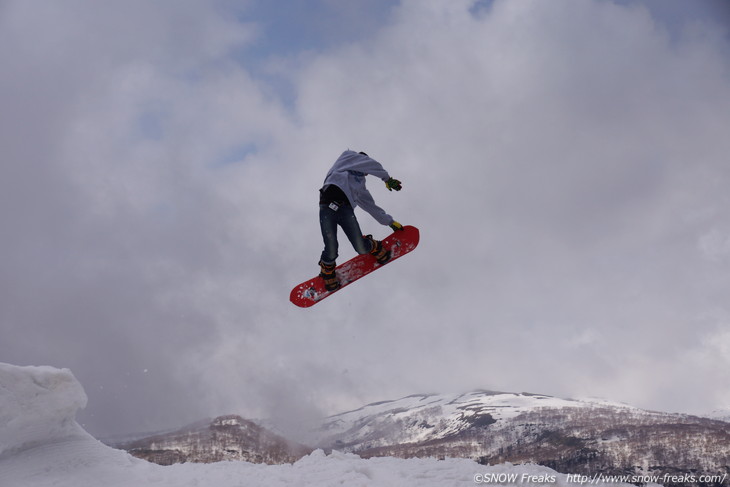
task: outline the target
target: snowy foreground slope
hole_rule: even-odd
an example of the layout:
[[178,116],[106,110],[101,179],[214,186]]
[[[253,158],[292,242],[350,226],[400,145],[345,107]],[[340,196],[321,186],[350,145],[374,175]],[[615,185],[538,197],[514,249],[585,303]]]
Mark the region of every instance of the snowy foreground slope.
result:
[[[409,459],[383,458],[361,459],[355,455],[334,452],[328,456],[318,450],[293,464],[279,465],[266,465],[241,462],[224,462],[212,464],[182,464],[164,467],[139,460],[122,451],[105,446],[85,432],[75,420],[76,410],[86,406],[87,398],[81,386],[69,370],[46,367],[21,367],[0,363],[0,487],[118,487],[168,487],[317,486],[406,486],[433,487],[477,485],[502,481],[502,485],[580,485],[581,479],[557,473],[547,468],[533,465],[502,465],[486,467],[466,459]],[[601,485],[628,485],[603,481]]]

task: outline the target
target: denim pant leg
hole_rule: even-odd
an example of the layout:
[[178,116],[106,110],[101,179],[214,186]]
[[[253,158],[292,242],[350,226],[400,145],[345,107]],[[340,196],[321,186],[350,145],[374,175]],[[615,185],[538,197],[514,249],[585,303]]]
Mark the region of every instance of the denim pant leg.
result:
[[358,254],[365,254],[370,252],[372,245],[369,240],[363,237],[359,224],[355,215],[354,210],[350,205],[339,209],[340,214],[338,220],[339,224],[342,228],[353,247]]
[[321,261],[326,264],[331,264],[335,262],[338,256],[338,249],[337,232],[338,218],[337,211],[334,211],[325,204],[320,204],[319,216],[321,231],[324,243],[324,249],[321,255]]
[[371,251],[372,245],[369,240],[363,237],[359,224],[355,215],[354,210],[351,206],[345,206],[341,207],[337,210],[332,210],[326,203],[320,206],[320,225],[324,243],[324,249],[321,255],[321,261],[326,264],[330,264],[335,262],[338,256],[337,225],[341,226],[351,244],[358,254],[365,254]]

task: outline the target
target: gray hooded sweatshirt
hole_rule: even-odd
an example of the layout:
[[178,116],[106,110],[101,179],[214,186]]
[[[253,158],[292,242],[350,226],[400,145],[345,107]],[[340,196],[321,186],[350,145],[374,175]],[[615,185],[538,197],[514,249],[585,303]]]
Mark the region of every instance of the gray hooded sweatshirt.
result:
[[373,175],[386,182],[390,177],[388,173],[379,162],[366,155],[346,149],[340,156],[329,171],[324,181],[323,189],[332,184],[338,187],[344,192],[353,208],[359,206],[368,213],[377,221],[383,225],[389,225],[395,220],[381,208],[375,204],[373,197],[366,188],[365,175]]

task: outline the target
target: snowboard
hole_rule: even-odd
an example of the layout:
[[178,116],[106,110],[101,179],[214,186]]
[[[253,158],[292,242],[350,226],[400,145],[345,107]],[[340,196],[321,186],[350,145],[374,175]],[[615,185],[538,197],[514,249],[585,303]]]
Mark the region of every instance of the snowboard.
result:
[[388,264],[415,249],[419,241],[419,230],[413,226],[405,225],[402,230],[397,230],[382,241],[383,247],[391,251],[391,258],[384,264],[378,264],[374,256],[367,254],[358,255],[350,260],[336,267],[336,271],[341,286],[333,291],[329,291],[325,289],[324,281],[319,275],[294,287],[290,294],[290,301],[297,306],[304,308],[310,307],[347,286],[353,282],[383,266]]

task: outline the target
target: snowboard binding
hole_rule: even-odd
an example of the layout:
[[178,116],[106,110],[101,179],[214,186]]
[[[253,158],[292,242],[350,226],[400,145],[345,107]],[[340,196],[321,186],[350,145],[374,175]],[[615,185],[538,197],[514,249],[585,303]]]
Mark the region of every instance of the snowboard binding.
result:
[[326,264],[320,260],[319,264],[321,269],[319,276],[323,278],[326,291],[332,291],[336,290],[340,287],[340,283],[336,275],[335,271],[336,267],[336,263]]
[[367,235],[364,237],[371,242],[371,247],[370,254],[374,256],[378,264],[384,264],[390,260],[391,256],[391,251],[384,248],[381,241],[375,240],[372,235]]

